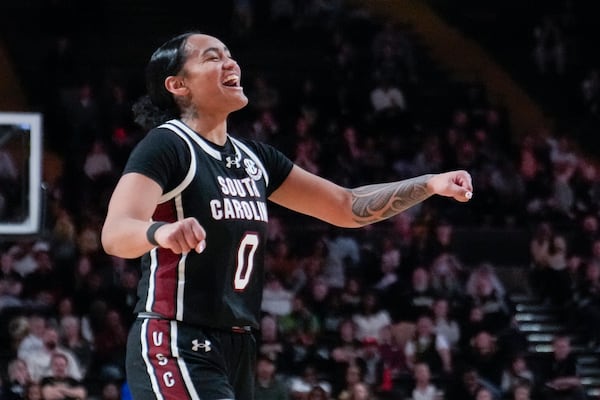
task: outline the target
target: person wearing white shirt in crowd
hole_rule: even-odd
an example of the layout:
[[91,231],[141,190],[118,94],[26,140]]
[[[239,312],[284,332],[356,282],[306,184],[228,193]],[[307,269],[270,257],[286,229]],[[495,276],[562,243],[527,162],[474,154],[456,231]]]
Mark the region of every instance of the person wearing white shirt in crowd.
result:
[[64,355],[67,361],[67,375],[72,378],[79,381],[82,380],[83,376],[75,357],[69,350],[59,346],[59,334],[56,328],[50,326],[45,329],[43,340],[44,347],[37,351],[30,352],[24,355],[24,360],[26,363],[33,381],[39,382],[43,377],[52,375],[51,366],[52,356],[57,353]]
[[458,344],[460,339],[460,327],[457,321],[451,318],[449,314],[449,304],[447,298],[437,298],[432,306],[434,325],[435,332],[440,334],[446,338],[451,348],[455,348]]
[[412,391],[412,395],[411,400],[438,400],[438,390],[431,380],[431,372],[429,367],[425,362],[420,362],[414,365],[414,372],[413,374],[415,382],[415,386]]
[[263,296],[261,306],[261,310],[272,315],[279,316],[286,315],[290,313],[292,309],[292,300],[295,295],[284,287],[279,277],[271,273],[267,273],[265,277],[265,284],[263,290]]
[[24,359],[28,354],[42,350],[44,347],[43,336],[46,329],[47,320],[41,315],[37,314],[33,314],[27,318],[28,335],[24,337],[18,346],[17,354],[19,358]]
[[353,314],[352,319],[357,328],[356,333],[356,339],[361,340],[368,338],[373,338],[378,341],[381,340],[380,333],[381,329],[393,323],[387,310],[379,307],[379,299],[376,292],[371,291],[364,294],[362,300],[361,308],[357,313]]

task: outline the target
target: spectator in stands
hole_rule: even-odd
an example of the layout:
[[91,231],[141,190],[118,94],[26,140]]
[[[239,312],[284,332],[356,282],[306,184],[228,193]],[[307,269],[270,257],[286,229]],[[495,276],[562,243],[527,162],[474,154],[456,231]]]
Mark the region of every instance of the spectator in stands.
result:
[[33,246],[35,241],[30,239],[22,239],[17,242],[8,250],[13,258],[13,270],[23,277],[25,277],[36,270],[38,266],[33,249]]
[[75,159],[79,162],[79,166],[83,165],[82,160],[85,153],[85,149],[89,148],[89,144],[100,135],[101,127],[101,106],[97,97],[93,84],[88,81],[85,81],[80,83],[76,89],[69,93],[62,99],[65,112],[69,115],[68,121],[71,125],[72,135],[69,142],[69,148],[78,155],[72,153],[70,159]]
[[83,384],[78,380],[69,375],[68,370],[68,366],[69,360],[62,354],[56,353],[51,356],[51,374],[43,377],[41,381],[42,392],[44,400],[69,400],[73,399],[82,400],[86,399],[87,395],[87,391]]
[[461,262],[454,253],[443,252],[436,257],[430,267],[431,285],[437,295],[445,297],[451,306],[456,307],[462,304],[465,300],[465,289],[464,276],[466,272]]
[[433,235],[429,237],[428,251],[430,259],[434,260],[443,254],[455,254],[455,243],[454,226],[448,219],[441,219],[432,226]]
[[391,81],[389,77],[382,77],[377,80],[375,85],[370,92],[370,103],[373,111],[373,115],[375,126],[387,133],[396,128],[403,125],[407,117],[408,107],[407,101],[404,93],[398,85]]
[[507,327],[510,320],[510,309],[504,294],[504,288],[499,285],[500,281],[496,276],[490,264],[485,264],[472,272],[469,280],[473,283],[467,282],[467,308],[477,307],[483,312],[483,323],[491,333],[495,334]]
[[348,364],[346,368],[343,381],[337,390],[332,393],[337,393],[336,399],[341,400],[352,400],[352,394],[353,394],[355,385],[360,384],[364,385],[368,387],[363,380],[363,372],[361,368],[358,364]]
[[7,273],[0,274],[0,312],[12,309],[15,310],[22,309],[26,303],[26,298],[23,294],[23,278],[15,272],[11,272]]
[[28,354],[44,349],[44,335],[47,325],[46,317],[40,314],[34,313],[27,318],[28,333],[19,344],[18,349],[18,357],[22,359]]
[[461,335],[459,322],[455,318],[451,311],[449,300],[443,297],[437,297],[432,305],[432,311],[434,327],[435,332],[444,336],[447,340],[452,350],[456,350],[459,346]]
[[318,174],[321,173],[321,168],[318,157],[319,157],[320,147],[317,142],[313,142],[312,140],[307,138],[306,140],[300,140],[295,146],[295,151],[293,157],[292,157],[295,164],[314,174]]
[[397,282],[398,278],[398,270],[401,264],[401,254],[400,250],[391,237],[383,237],[381,243],[381,260],[380,262],[381,276],[378,281],[373,287],[379,291],[384,291],[391,285]]
[[533,372],[529,365],[525,354],[516,354],[508,360],[508,364],[505,364],[503,368],[502,379],[500,388],[504,396],[507,397],[515,392],[518,387],[525,385],[529,388],[535,384]]
[[433,384],[429,366],[425,362],[420,362],[414,365],[414,387],[412,390],[411,400],[440,400],[439,390],[434,383]]
[[77,317],[73,315],[68,315],[60,318],[60,343],[65,348],[70,350],[75,357],[82,373],[84,378],[92,363],[93,349],[92,344],[82,337],[81,324],[81,320]]
[[265,258],[265,268],[266,272],[275,274],[281,280],[285,287],[295,292],[299,290],[299,283],[293,280],[294,272],[297,267],[297,262],[296,257],[291,250],[289,240],[290,239],[284,236],[271,241],[271,245],[267,248],[267,252]]
[[56,328],[52,326],[47,326],[44,331],[43,336],[43,347],[37,350],[28,352],[23,355],[23,359],[27,364],[32,380],[36,381],[40,381],[43,377],[51,374],[51,362],[53,354],[62,354],[67,360],[67,375],[77,380],[81,380],[83,377],[80,367],[77,363],[76,358],[71,351],[61,346],[59,342],[59,334]]
[[[342,308],[346,314],[353,314],[359,311],[360,306],[364,289],[363,280],[356,276],[349,276],[347,279],[341,294],[341,298]],[[386,304],[386,308],[388,308]]]
[[252,124],[250,133],[250,137],[255,140],[263,141],[271,143],[274,143],[280,140],[279,136],[281,134],[280,129],[280,124],[273,110],[262,110]]
[[115,381],[110,380],[103,383],[101,387],[99,399],[97,400],[123,400],[121,394],[121,388],[119,384]]
[[310,363],[321,371],[324,367],[325,359],[323,351],[324,347],[320,340],[321,327],[317,315],[307,307],[304,299],[301,295],[296,295],[292,301],[292,309],[290,313],[278,318],[279,324],[279,332],[284,342],[288,359],[293,371],[297,371],[307,364]]
[[573,317],[574,326],[579,327],[585,339],[587,340],[590,347],[595,348],[600,345],[600,262],[596,261],[589,261],[585,267],[585,274],[584,278],[573,294],[573,303],[570,309],[575,315]]
[[[328,318],[333,318],[334,323],[340,318],[339,309],[336,309],[337,306],[333,291],[324,277],[317,277],[304,289],[302,294],[305,299],[307,307],[316,315],[321,330],[320,335],[325,334],[325,326],[324,324]],[[331,333],[337,329],[337,326],[327,326],[329,333]]]
[[257,361],[256,376],[256,385],[255,400],[287,400],[289,396],[288,392],[288,388],[285,384],[277,375],[277,367],[273,360],[267,356],[259,356]]
[[411,165],[413,173],[421,173],[417,171],[420,171],[442,170],[444,162],[441,146],[441,140],[438,135],[427,133],[427,135],[423,140],[422,146],[416,150]]
[[347,275],[356,269],[361,260],[360,247],[358,242],[353,233],[347,231],[336,227],[328,227],[323,237],[323,241],[326,247],[327,254],[323,271],[323,276],[330,288],[339,289],[344,287]]
[[[98,186],[103,185],[99,181],[106,176],[110,177],[116,173],[113,162],[104,142],[99,139],[95,139],[86,155],[83,167],[86,177],[90,180],[97,183]],[[87,188],[94,188],[95,185],[89,184],[88,183]]]
[[396,284],[390,286],[385,295],[385,308],[391,311],[393,321],[410,321],[415,322],[418,317],[424,313],[430,312],[437,294],[431,284],[429,271],[424,267],[416,267],[412,273],[412,277],[409,285],[405,290],[401,290],[406,284],[400,281]]
[[407,324],[399,324],[397,325],[390,325],[383,328],[380,333],[380,340],[378,346],[378,350],[384,366],[389,372],[393,380],[397,382],[406,382],[408,377],[413,372],[409,368],[404,349],[410,333],[406,334],[404,330],[408,328]]
[[322,303],[323,310],[319,313],[320,323],[322,330],[320,335],[321,342],[330,346],[335,342],[338,335],[338,330],[340,325],[345,319],[351,316],[345,313],[342,307],[340,290],[329,290],[325,302]]
[[579,222],[572,235],[571,246],[572,254],[577,256],[586,260],[591,256],[592,250],[592,244],[594,240],[600,236],[600,223],[599,216],[593,213],[585,213],[579,218]]
[[279,276],[271,272],[265,275],[265,284],[263,288],[263,295],[261,307],[261,311],[277,316],[281,316],[289,314],[291,311],[294,294],[289,290],[285,288]]
[[331,399],[330,395],[322,386],[316,385],[318,386],[313,386],[309,392],[308,393],[306,397],[307,400],[327,400]]
[[121,379],[124,377],[125,359],[125,349],[127,338],[127,328],[124,324],[121,314],[116,310],[112,309],[108,309],[104,315],[104,318],[99,328],[95,333],[94,340],[94,359],[96,363],[94,367],[105,379]]
[[366,338],[373,338],[376,340],[380,340],[380,330],[391,324],[392,321],[388,311],[381,307],[379,296],[377,292],[371,290],[366,292],[363,296],[360,310],[352,315],[352,319],[356,326],[356,337],[358,340],[362,340]]
[[364,156],[363,138],[361,133],[355,125],[351,124],[346,124],[341,129],[341,133],[338,145],[336,149],[335,162],[331,167],[331,173],[338,182],[345,182],[350,185],[359,183],[363,181],[361,174],[362,172],[362,160]]
[[502,376],[505,359],[502,353],[502,349],[497,348],[496,338],[487,331],[482,331],[470,339],[471,347],[462,351],[462,359],[467,363],[477,369],[480,379],[486,381],[488,387],[491,386],[499,393],[502,380]]
[[351,364],[355,364],[360,352],[361,347],[360,342],[356,337],[356,332],[357,328],[354,322],[350,319],[346,319],[341,321],[338,328],[339,335],[331,350],[331,360],[333,364],[333,374],[339,376],[341,371]]
[[480,378],[476,368],[474,368],[468,365],[462,366],[462,368],[458,379],[449,385],[445,395],[444,399],[449,400],[476,400],[477,393],[482,389],[486,389],[491,390],[489,386],[483,381]]
[[25,399],[26,392],[28,385],[32,383],[31,377],[28,370],[27,365],[22,359],[16,358],[9,362],[7,370],[7,380],[2,382],[0,385],[0,400],[20,400]]
[[330,383],[320,377],[317,369],[313,364],[308,364],[304,366],[300,375],[295,375],[291,377],[288,383],[289,387],[290,399],[295,400],[306,400],[309,393],[313,387],[318,386],[322,388],[326,393],[331,393],[332,389]]
[[551,194],[552,182],[551,170],[552,171],[547,142],[543,139],[541,134],[531,134],[522,138],[518,148],[519,152],[518,161],[518,171],[525,188],[524,199],[527,217],[538,221],[547,217],[549,207],[548,200]]
[[[54,208],[54,215],[55,221],[51,231],[51,238],[50,242],[53,253],[54,260],[58,265],[62,265],[66,269],[73,270],[75,261],[77,249],[76,240],[77,231],[75,217],[72,212],[68,210],[62,204],[57,204]],[[67,281],[69,286],[68,289],[71,295],[72,293],[73,277]]]
[[301,293],[309,287],[313,280],[322,278],[323,276],[324,267],[327,261],[327,246],[322,236],[319,236],[311,238],[298,238],[299,244],[297,244],[305,249],[303,254],[299,255],[298,265],[294,273],[298,275],[295,279],[297,283],[295,293]]
[[262,316],[260,323],[260,328],[258,352],[261,355],[269,358],[275,363],[278,370],[285,373],[292,369],[291,362],[285,356],[285,344],[279,337],[278,322],[276,317],[270,314],[266,314]]
[[24,296],[31,299],[46,298],[48,302],[47,305],[54,305],[58,299],[62,294],[63,288],[61,284],[63,281],[63,273],[59,270],[53,258],[50,244],[45,241],[39,240],[34,243],[31,250],[36,264],[36,269],[27,275],[24,279]]
[[[366,383],[362,382],[357,382],[352,385],[347,398],[349,400],[373,400],[378,397],[373,396],[371,388]],[[340,400],[344,400],[345,398],[341,393],[338,399]]]
[[539,270],[538,274],[540,279],[543,290],[543,297],[548,301],[558,305],[564,304],[566,300],[570,298],[570,291],[571,281],[569,277],[567,258],[569,251],[567,239],[564,234],[556,232],[552,232],[542,240],[536,238],[531,241],[531,252],[535,265]]
[[405,344],[405,353],[409,367],[412,371],[417,362],[425,362],[429,366],[432,373],[436,378],[443,378],[452,372],[453,363],[450,346],[446,338],[440,334],[435,333],[433,323],[431,316],[427,314],[423,314],[418,317],[416,323],[416,329],[412,338]]
[[309,336],[313,337],[320,331],[320,327],[318,319],[312,310],[307,307],[304,298],[296,294],[292,300],[292,306],[289,312],[279,318],[279,328],[281,333],[289,340],[296,336]]
[[517,383],[511,391],[509,399],[512,400],[531,400],[532,387],[530,384],[526,383]]
[[379,351],[379,344],[377,339],[370,337],[365,337],[362,341],[362,345],[359,351],[357,362],[360,364],[363,371],[363,381],[372,387],[378,386],[382,383],[384,366],[383,360]]
[[553,351],[541,365],[540,377],[541,391],[544,400],[557,400],[561,399],[580,400],[586,399],[577,370],[577,362],[575,354],[572,351],[570,337],[563,335],[556,335],[552,343]]
[[486,387],[483,387],[478,389],[475,396],[475,400],[494,400],[498,398],[493,396],[494,395],[492,391]]
[[40,383],[34,382],[32,382],[27,385],[25,393],[24,400],[45,400],[43,397],[42,388]]

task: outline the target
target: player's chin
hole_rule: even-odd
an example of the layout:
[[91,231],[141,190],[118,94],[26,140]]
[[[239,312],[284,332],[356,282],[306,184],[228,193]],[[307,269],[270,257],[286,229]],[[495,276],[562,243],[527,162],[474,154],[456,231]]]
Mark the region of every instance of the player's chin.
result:
[[248,103],[248,99],[242,92],[240,95],[236,96],[236,98],[232,105],[233,111],[236,111],[241,109],[245,107]]

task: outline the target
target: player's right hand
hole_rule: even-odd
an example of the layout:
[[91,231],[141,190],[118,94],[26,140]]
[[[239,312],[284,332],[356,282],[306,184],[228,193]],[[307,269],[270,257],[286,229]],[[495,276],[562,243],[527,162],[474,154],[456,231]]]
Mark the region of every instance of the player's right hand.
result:
[[164,225],[157,229],[154,236],[157,243],[163,248],[167,248],[177,254],[186,253],[192,250],[200,253],[206,248],[206,233],[204,229],[200,224],[196,218],[189,217],[182,220]]

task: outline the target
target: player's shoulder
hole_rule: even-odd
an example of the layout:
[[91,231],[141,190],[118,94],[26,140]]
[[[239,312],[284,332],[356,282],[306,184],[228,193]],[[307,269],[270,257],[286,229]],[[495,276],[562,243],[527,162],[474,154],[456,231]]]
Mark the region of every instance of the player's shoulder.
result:
[[141,142],[147,145],[158,146],[179,146],[184,145],[184,140],[167,126],[165,125],[160,125],[149,130],[146,134],[142,139]]

